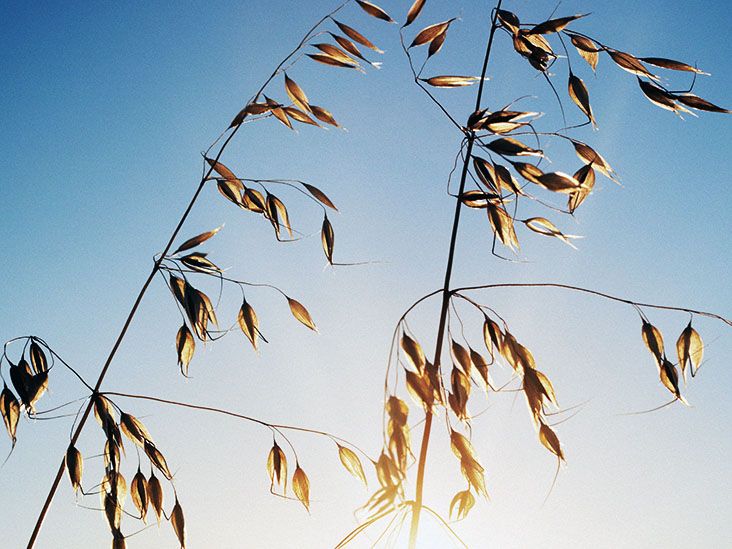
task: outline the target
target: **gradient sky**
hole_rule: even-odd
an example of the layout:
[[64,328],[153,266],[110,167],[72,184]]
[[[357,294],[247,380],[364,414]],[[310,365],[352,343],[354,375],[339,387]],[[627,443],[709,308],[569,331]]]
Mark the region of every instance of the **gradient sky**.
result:
[[[94,380],[138,290],[196,185],[203,151],[311,24],[336,3],[329,1],[220,2],[48,3],[3,2],[0,6],[0,147],[0,229],[4,243],[0,338],[39,334],[88,379]],[[103,387],[228,408],[269,420],[329,430],[377,453],[380,442],[381,394],[391,331],[405,307],[442,282],[453,204],[443,189],[460,137],[411,82],[396,30],[350,7],[341,17],[386,49],[383,69],[363,75],[303,61],[290,71],[315,103],[328,107],[349,132],[300,128],[296,134],[269,120],[244,128],[222,159],[242,177],[305,179],[326,191],[342,211],[331,217],[336,231],[336,261],[374,261],[362,267],[327,269],[317,235],[294,244],[277,244],[263,219],[231,208],[212,188],[206,191],[183,230],[183,239],[224,223],[225,229],[205,247],[213,260],[239,278],[276,284],[309,307],[320,329],[318,336],[296,324],[279,298],[266,290],[249,293],[269,342],[257,356],[238,332],[197,352],[187,381],[177,371],[173,338],[181,320],[161,280],[152,286]],[[557,429],[568,458],[549,501],[542,507],[556,463],[537,441],[524,405],[510,394],[488,396],[489,411],[474,421],[474,442],[485,467],[490,502],[480,502],[458,530],[471,547],[719,547],[732,545],[731,330],[710,320],[694,321],[707,343],[707,363],[686,393],[691,406],[631,417],[618,414],[650,408],[668,399],[641,339],[638,315],[629,307],[555,290],[492,290],[478,295],[503,315],[552,380],[565,407],[591,399],[580,414]],[[521,230],[523,263],[501,262],[490,255],[491,231],[482,212],[466,211],[453,278],[457,285],[513,281],[560,282],[585,286],[643,301],[731,313],[730,118],[719,114],[681,119],[648,103],[632,77],[602,57],[596,77],[574,56],[575,71],[588,85],[600,129],[576,134],[594,145],[621,175],[622,188],[603,178],[573,220],[550,216],[567,232],[584,235],[576,250]],[[329,547],[356,524],[351,513],[370,495],[340,467],[333,443],[308,435],[292,437],[312,484],[312,511],[269,495],[265,461],[272,439],[265,428],[219,417],[120,399],[119,404],[145,421],[176,474],[179,497],[187,518],[189,547]],[[723,106],[731,106],[730,6],[718,0],[585,2],[566,0],[557,14],[594,13],[575,27],[627,52],[694,61],[714,76],[699,78],[697,93]],[[15,452],[0,472],[0,529],[5,547],[23,547],[67,443],[70,419],[47,422],[22,420]],[[478,74],[491,3],[432,1],[415,27],[460,15],[429,74]],[[551,91],[498,34],[484,105],[495,108],[525,94],[539,96],[521,104],[529,109],[556,113]],[[65,477],[39,540],[40,548],[106,547],[110,537],[103,516],[77,506]],[[437,429],[428,466],[427,502],[443,512],[463,482],[443,432]],[[77,379],[54,369],[43,409],[84,395]],[[295,194],[282,193],[299,228],[316,234],[321,215]],[[129,539],[129,548],[175,547],[172,531],[167,524]],[[432,347],[438,304],[429,302],[412,324],[426,348]],[[545,19],[555,1],[514,1],[503,3],[529,22]],[[689,315],[648,312],[671,347]],[[460,118],[470,113],[476,89],[436,91]],[[573,172],[579,165],[574,155],[555,142],[547,150],[555,168]],[[241,295],[232,288],[225,292],[219,315],[226,325],[235,318]],[[78,443],[85,456],[100,453],[101,436],[91,422]],[[449,547],[435,526],[425,520],[425,547]],[[383,1],[381,5],[401,21],[410,2]],[[271,87],[273,97],[285,99],[280,78]],[[546,114],[543,128],[557,128],[556,114]],[[558,87],[563,94],[566,72],[557,64]],[[673,87],[687,87],[690,78],[680,75]],[[474,413],[486,406],[475,393]],[[129,444],[127,467],[137,462]],[[581,118],[567,100],[572,119]],[[367,548],[373,536],[354,545]],[[125,533],[138,529],[127,520]]]

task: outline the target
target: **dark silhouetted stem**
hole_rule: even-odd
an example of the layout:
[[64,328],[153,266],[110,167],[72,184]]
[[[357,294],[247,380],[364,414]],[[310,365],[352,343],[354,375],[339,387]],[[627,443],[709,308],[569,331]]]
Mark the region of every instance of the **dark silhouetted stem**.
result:
[[[466,153],[461,175],[459,188],[457,195],[450,243],[443,287],[442,292],[443,296],[433,364],[438,370],[444,339],[445,327],[450,299],[450,286],[460,218],[462,202],[461,198],[464,192],[472,150],[475,139],[473,131],[468,133]],[[412,513],[410,529],[409,544],[410,549],[415,549],[418,535],[420,515],[423,505],[424,476],[433,418],[431,407],[428,402],[418,461],[418,467],[416,483],[416,493]],[[476,101],[475,112],[480,108],[486,73],[493,41],[496,29],[497,14],[503,0],[499,0],[493,13],[490,32],[487,44]]]
[[125,393],[109,391],[103,391],[100,395],[111,396],[116,396],[126,398],[150,401],[163,404],[195,410],[209,412],[228,416],[243,420],[260,425],[279,432],[283,430],[307,433],[323,436],[328,438],[334,442],[351,447],[359,452],[372,462],[375,462],[367,453],[358,446],[348,440],[323,430],[303,427],[294,425],[273,423],[247,415],[221,408],[178,401],[147,395]]
[[727,318],[718,314],[706,311],[682,307],[656,304],[643,302],[639,302],[605,293],[600,291],[582,287],[560,283],[543,283],[498,283],[463,287],[454,289],[452,294],[465,291],[501,288],[552,288],[563,289],[592,295],[613,301],[637,307],[689,313],[690,314],[714,319],[722,322],[732,327],[732,319]]
[[[213,168],[211,166],[202,178],[192,198],[174,230],[167,244],[157,260],[143,285],[121,330],[105,362],[94,387],[94,393],[97,393],[122,342],[145,294],[155,276],[159,271],[162,260],[166,256],[198,198]],[[62,460],[43,506],[40,512],[27,546],[30,549],[34,546],[44,520],[64,472],[66,462]],[[90,399],[71,438],[70,445],[75,445],[90,414],[93,404],[93,399]],[[226,147],[241,126],[236,126],[219,150],[215,160],[218,160]]]

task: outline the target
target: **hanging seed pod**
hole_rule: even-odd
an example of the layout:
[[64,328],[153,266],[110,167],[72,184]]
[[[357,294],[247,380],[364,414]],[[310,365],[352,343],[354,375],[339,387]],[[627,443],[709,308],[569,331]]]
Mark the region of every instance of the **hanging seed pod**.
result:
[[95,418],[100,425],[103,426],[107,423],[115,423],[115,412],[113,407],[109,400],[104,395],[95,395],[93,398]]
[[32,375],[30,367],[25,359],[22,357],[18,364],[15,365],[11,364],[9,371],[12,384],[22,404],[28,407],[29,399],[29,395]]
[[378,19],[385,21],[389,23],[396,23],[383,9],[376,5],[370,2],[363,0],[356,0],[357,4],[368,14]]
[[639,59],[628,53],[608,48],[605,49],[611,58],[620,68],[637,76],[643,76],[656,81],[660,81],[659,77],[649,72],[647,68],[641,63]]
[[120,426],[123,433],[138,446],[144,447],[146,441],[153,442],[153,439],[143,423],[135,417],[122,411],[120,418]]
[[661,382],[677,399],[682,400],[682,397],[680,391],[678,374],[675,366],[671,362],[664,358],[660,366],[659,373]]
[[732,110],[727,109],[714,104],[692,93],[682,93],[675,96],[678,101],[689,107],[699,110],[710,112],[723,113],[732,114]]
[[586,17],[589,14],[578,14],[576,15],[548,20],[535,26],[529,30],[529,34],[547,34],[559,32],[565,28],[569,23],[580,18]]
[[[43,371],[34,375],[24,376],[25,380],[26,401],[24,402],[29,412],[33,413],[35,410],[35,405],[38,401],[48,389],[48,371]],[[26,364],[26,368],[28,368],[27,363]]]
[[568,205],[569,213],[572,214],[592,191],[595,184],[595,173],[591,164],[586,164],[572,175],[580,183],[580,189],[569,194]]
[[356,69],[360,69],[359,64],[351,63],[343,61],[339,58],[335,57],[325,54],[312,54],[308,53],[306,55],[315,61],[323,64],[336,67]]
[[504,207],[494,204],[488,203],[486,210],[491,227],[494,233],[501,243],[513,250],[519,249],[519,244],[514,226],[514,220]]
[[571,239],[581,238],[577,235],[563,234],[552,222],[545,218],[541,217],[533,217],[522,221],[526,226],[528,228],[534,232],[545,236],[557,238],[571,247],[577,249],[570,240]]
[[31,364],[35,373],[37,374],[48,371],[48,365],[46,357],[40,345],[37,344],[36,341],[32,341],[30,347],[29,351]]
[[410,453],[410,439],[409,428],[407,424],[408,414],[408,407],[406,403],[397,397],[392,396],[387,400],[386,409],[389,419],[387,433],[389,436],[388,447],[390,456],[402,474],[406,474],[407,463],[407,459]]
[[520,21],[518,17],[512,12],[505,10],[497,10],[497,18],[503,26],[512,33],[515,34],[517,33],[520,27]]
[[141,516],[141,520],[146,524],[146,517],[149,503],[148,492],[148,483],[138,466],[138,470],[133,478],[130,487],[130,496],[134,504]]
[[461,465],[461,471],[468,482],[477,494],[481,494],[487,496],[484,477],[484,469],[477,460],[475,452],[471,442],[463,435],[451,429],[450,436],[452,452],[459,458]]
[[390,396],[387,401],[386,408],[390,421],[399,426],[405,426],[407,423],[409,409],[406,403],[402,400],[395,396]]
[[431,25],[421,30],[415,37],[409,47],[417,47],[429,43],[441,35],[445,33],[454,19],[450,19],[450,20]]
[[316,121],[307,114],[305,112],[301,111],[294,107],[283,107],[283,109],[288,116],[292,119],[300,123],[306,124],[318,127],[321,127]]
[[163,507],[164,493],[159,480],[152,471],[146,487],[149,498],[149,502],[153,509],[156,515],[158,524],[160,524],[161,518],[163,515]]
[[589,93],[582,79],[576,76],[570,70],[569,77],[568,88],[570,97],[573,101],[588,118],[589,121],[596,127],[595,120],[589,100]]
[[180,252],[188,250],[198,246],[202,243],[213,237],[222,227],[217,228],[197,235],[187,240],[180,245],[173,254],[174,256]]
[[456,75],[440,75],[420,80],[434,87],[443,88],[454,88],[470,86],[481,79],[479,77]]
[[489,364],[481,354],[474,350],[475,349],[470,348],[470,355],[471,361],[474,366],[479,373],[484,386],[487,389],[490,383],[489,370]]
[[[301,183],[305,188],[313,197],[326,206],[336,211],[338,210],[334,204],[323,191],[312,185],[305,183]],[[322,120],[315,112],[314,114],[320,119],[325,122],[328,120]]]
[[367,486],[367,482],[362,464],[355,452],[348,448],[336,443],[338,448],[339,458],[342,464],[349,473],[361,480]]
[[241,330],[250,342],[254,349],[258,350],[258,339],[260,334],[259,329],[258,319],[255,311],[245,299],[239,311],[237,320]]
[[467,376],[469,376],[472,368],[472,364],[469,352],[466,348],[455,341],[451,339],[451,352],[454,363],[458,365]]
[[144,443],[144,449],[145,453],[148,457],[153,465],[164,475],[166,479],[171,480],[172,478],[172,474],[169,469],[163,454],[157,449],[153,443],[146,439]]
[[112,531],[119,530],[123,507],[127,492],[127,487],[126,482],[122,474],[116,471],[110,471],[102,478],[100,494],[106,518]]
[[318,331],[313,321],[311,316],[306,308],[298,301],[292,298],[287,297],[288,304],[291,312],[294,317],[304,325],[314,331]]
[[572,140],[573,146],[577,155],[580,159],[605,175],[612,180],[616,182],[616,174],[604,158],[591,147],[583,142]]
[[293,80],[288,77],[287,73],[284,74],[286,92],[287,94],[295,105],[302,110],[310,113],[311,111],[308,99],[301,87]]
[[484,316],[483,332],[484,340],[487,349],[492,359],[494,356],[494,348],[500,351],[501,345],[502,347],[503,334],[497,323],[493,321],[490,317]]
[[564,455],[558,438],[556,434],[549,426],[542,422],[540,427],[539,434],[540,441],[546,448],[560,459],[564,461]]
[[373,63],[368,60],[361,52],[354,42],[342,36],[329,32],[328,34],[347,52],[354,57],[359,59],[379,69],[379,63]]
[[74,492],[78,492],[81,485],[83,470],[83,458],[79,450],[73,446],[69,446],[66,453],[65,460],[66,467]]
[[704,346],[702,339],[698,332],[693,328],[690,321],[679,337],[676,344],[678,359],[684,380],[686,380],[686,369],[688,364],[692,377],[695,376],[702,362]]
[[5,384],[2,391],[0,394],[0,410],[7,432],[11,439],[13,449],[17,440],[17,427],[20,415],[20,404],[10,389]]
[[398,486],[403,478],[399,469],[391,459],[386,454],[382,452],[375,465],[378,480],[382,487],[389,487]]
[[267,470],[271,483],[271,488],[275,486],[275,478],[277,485],[283,485],[283,495],[286,491],[287,481],[287,463],[286,456],[284,452],[275,441],[268,455],[267,462]]
[[185,521],[182,508],[176,496],[174,507],[171,512],[170,522],[179,541],[181,549],[185,549]]
[[310,485],[308,477],[298,463],[296,463],[296,469],[293,476],[292,481],[293,492],[309,512],[310,496]]
[[442,32],[431,41],[429,45],[427,57],[430,58],[438,53],[442,48],[446,40],[447,34],[447,30],[445,30]]
[[455,507],[457,510],[454,520],[459,521],[467,517],[468,514],[475,504],[475,499],[469,489],[457,493],[453,498],[450,504],[449,515],[452,518]]
[[409,26],[419,15],[421,11],[424,6],[426,0],[415,0],[408,12],[405,23],[404,23],[403,27]]
[[222,163],[215,160],[209,158],[205,158],[206,161],[212,168],[215,171],[227,181],[241,188],[241,182],[231,170]]
[[120,449],[117,443],[112,439],[108,439],[105,443],[103,455],[104,459],[105,467],[112,470],[118,470],[119,466],[121,460]]
[[599,58],[598,52],[601,51],[593,41],[588,38],[576,35],[571,35],[570,38],[572,43],[575,47],[580,55],[590,66],[594,72],[596,69]]
[[102,501],[105,517],[111,530],[114,532],[119,532],[119,530],[121,519],[121,509],[115,497],[112,494],[102,491]]
[[187,376],[190,362],[193,356],[195,349],[195,341],[192,334],[185,323],[183,324],[176,334],[176,347],[178,358],[178,364],[183,375]]
[[209,260],[206,258],[207,254],[195,252],[184,256],[180,259],[181,263],[193,270],[205,274],[218,273],[222,270]]
[[[359,63],[356,60],[343,50],[338,47],[331,44],[324,43],[311,44],[327,55],[328,55],[345,63],[354,64]],[[312,111],[312,105],[311,108]]]
[[642,321],[642,337],[647,347],[655,359],[659,367],[662,365],[665,355],[663,338],[660,331],[654,326],[644,319]]
[[426,359],[423,350],[418,342],[405,333],[402,336],[400,342],[401,347],[416,370],[421,373],[424,369],[426,363]]
[[321,236],[322,246],[329,264],[333,264],[334,233],[333,228],[326,214],[324,218],[321,231]]
[[416,403],[424,407],[425,409],[429,409],[433,403],[433,389],[431,386],[429,378],[426,374],[426,372],[421,375],[411,371],[405,370],[405,377],[408,391]]
[[377,47],[363,35],[351,27],[333,19],[334,22],[340,29],[344,34],[356,42],[378,53],[383,53],[383,51]]
[[243,206],[247,209],[256,213],[263,213],[266,208],[266,200],[260,191],[252,188],[248,188],[244,191],[243,198]]
[[464,421],[469,418],[467,411],[467,404],[470,392],[470,378],[461,370],[456,367],[453,367],[450,378],[451,380],[451,392],[448,396],[448,402],[453,412],[459,419]]

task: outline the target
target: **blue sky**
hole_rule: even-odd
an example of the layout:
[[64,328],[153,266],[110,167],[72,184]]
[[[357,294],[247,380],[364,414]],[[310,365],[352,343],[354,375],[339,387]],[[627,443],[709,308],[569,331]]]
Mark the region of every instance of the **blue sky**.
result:
[[[0,9],[0,145],[5,154],[0,166],[0,228],[4,238],[0,338],[37,333],[88,378],[94,380],[132,301],[194,189],[200,173],[200,154],[313,22],[335,3],[316,0],[309,2],[222,2],[51,4],[4,3]],[[330,109],[348,132],[301,128],[295,134],[269,120],[243,129],[222,160],[244,178],[301,178],[322,188],[335,202],[336,260],[375,262],[361,267],[326,269],[318,235],[294,244],[277,244],[263,219],[237,211],[208,188],[183,230],[183,238],[225,223],[224,230],[205,247],[215,261],[241,279],[274,283],[310,307],[321,334],[312,334],[291,319],[281,299],[264,291],[250,293],[270,341],[257,356],[239,333],[198,351],[186,381],[177,372],[173,337],[181,321],[161,280],[152,287],[103,387],[219,406],[266,419],[329,430],[375,452],[380,444],[381,395],[391,330],[410,302],[441,285],[453,206],[443,189],[460,137],[412,83],[398,45],[397,30],[349,8],[342,17],[386,50],[383,69],[363,75],[303,61],[289,71],[314,102]],[[640,321],[631,308],[552,290],[497,290],[480,294],[532,350],[566,406],[592,399],[579,416],[557,428],[569,458],[549,502],[541,506],[555,469],[552,457],[538,444],[524,406],[510,395],[490,395],[490,411],[474,421],[474,440],[486,470],[491,502],[480,502],[459,530],[471,547],[717,547],[732,544],[726,518],[732,511],[730,370],[725,366],[732,350],[731,330],[711,321],[695,321],[707,344],[708,362],[687,392],[692,408],[674,407],[652,415],[622,417],[619,413],[650,408],[667,398],[640,337]],[[490,230],[482,213],[465,211],[456,261],[455,285],[513,281],[551,281],[581,285],[634,299],[732,314],[730,271],[729,117],[710,114],[684,120],[649,104],[631,76],[601,58],[597,77],[575,56],[572,67],[587,83],[600,130],[577,132],[605,156],[622,178],[622,188],[602,178],[574,220],[551,217],[566,232],[585,235],[577,249],[521,231],[523,263],[500,262],[490,255]],[[252,425],[135,402],[119,403],[146,421],[175,471],[191,547],[330,547],[355,523],[351,514],[369,494],[341,469],[332,443],[306,436],[295,437],[302,464],[312,479],[313,511],[268,495],[264,465],[271,440],[268,432]],[[698,79],[697,94],[724,106],[732,106],[728,6],[719,1],[562,2],[557,14],[594,12],[574,28],[639,56],[664,56],[698,64],[713,76]],[[15,453],[0,472],[0,493],[16,495],[0,503],[0,532],[17,547],[24,543],[67,442],[70,421],[22,421]],[[460,15],[429,74],[478,74],[491,4],[429,1],[415,28]],[[541,122],[551,129],[559,122],[551,92],[499,34],[488,74],[485,106],[497,107],[528,93],[526,108],[548,112]],[[64,479],[38,547],[98,547],[109,543],[103,516],[77,506]],[[427,500],[442,511],[464,483],[442,433],[428,464]],[[49,407],[83,395],[78,382],[58,368],[43,403]],[[293,194],[283,194],[299,227],[310,235],[320,227],[320,213]],[[476,89],[436,91],[450,109],[464,117],[471,111]],[[175,546],[171,530],[163,526],[130,538],[129,547]],[[555,6],[545,1],[504,3],[526,20],[544,20]],[[437,304],[430,302],[413,323],[426,347],[435,335]],[[688,315],[648,313],[672,344]],[[578,160],[557,143],[546,149],[556,170],[575,171]],[[219,316],[232,322],[241,300],[236,289],[225,292]],[[91,423],[78,445],[86,456],[98,453],[101,439]],[[402,21],[409,2],[384,1],[380,5]],[[273,97],[284,99],[281,77],[272,86]],[[564,68],[557,66],[558,90],[564,92]],[[674,77],[675,88],[686,87],[689,77]]]

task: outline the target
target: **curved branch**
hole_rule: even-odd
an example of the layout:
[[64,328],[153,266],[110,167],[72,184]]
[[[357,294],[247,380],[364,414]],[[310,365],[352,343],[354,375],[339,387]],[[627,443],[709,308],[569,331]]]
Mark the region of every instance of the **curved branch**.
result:
[[500,288],[522,288],[526,287],[531,288],[556,288],[570,290],[593,295],[632,306],[689,313],[695,315],[714,319],[722,322],[732,327],[732,320],[715,313],[699,310],[675,306],[661,305],[634,301],[595,290],[577,286],[559,283],[496,283],[494,284],[468,286],[454,289],[452,293],[485,289]]
[[351,447],[359,452],[371,461],[375,461],[370,456],[356,445],[347,440],[325,431],[297,426],[283,424],[271,423],[254,417],[224,409],[204,405],[200,405],[145,395],[132,394],[110,391],[100,392],[99,395],[145,400],[180,407],[225,415],[257,424],[279,432],[282,430],[302,432],[323,436],[335,441],[340,442]]

